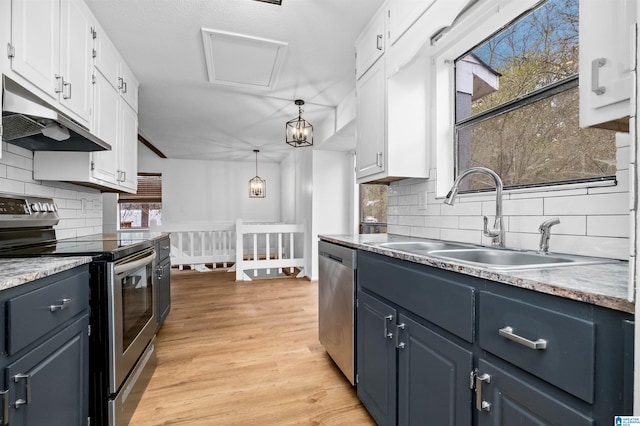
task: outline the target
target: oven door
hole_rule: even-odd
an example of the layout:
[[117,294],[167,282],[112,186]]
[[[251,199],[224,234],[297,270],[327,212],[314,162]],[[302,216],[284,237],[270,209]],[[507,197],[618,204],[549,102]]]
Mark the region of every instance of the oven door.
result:
[[153,248],[129,256],[111,264],[109,270],[109,327],[110,393],[116,393],[155,334],[156,320],[153,281],[153,265],[156,254]]

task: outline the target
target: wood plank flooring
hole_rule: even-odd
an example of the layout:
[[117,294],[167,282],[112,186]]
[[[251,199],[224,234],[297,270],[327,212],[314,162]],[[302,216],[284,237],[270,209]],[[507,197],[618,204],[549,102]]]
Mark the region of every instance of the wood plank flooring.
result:
[[354,389],[331,360],[318,340],[317,282],[288,278],[235,283],[235,274],[220,270],[204,273],[171,269],[172,310],[157,337],[158,366],[130,422],[130,426],[188,425],[376,425],[358,400]]

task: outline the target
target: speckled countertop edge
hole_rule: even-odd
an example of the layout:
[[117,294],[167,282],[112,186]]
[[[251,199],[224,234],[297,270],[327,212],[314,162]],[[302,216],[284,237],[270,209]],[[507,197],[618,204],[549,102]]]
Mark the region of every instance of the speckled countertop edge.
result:
[[628,262],[622,261],[600,264],[558,267],[539,269],[499,271],[435,258],[427,255],[418,255],[377,246],[375,244],[398,241],[426,241],[419,238],[387,234],[356,234],[352,235],[320,235],[319,239],[353,248],[380,254],[390,257],[439,268],[514,286],[630,313],[634,313],[634,303],[627,300],[628,271]]
[[44,257],[22,258],[12,258],[0,259],[0,291],[24,284],[91,262],[92,258],[88,256],[78,256],[76,257]]

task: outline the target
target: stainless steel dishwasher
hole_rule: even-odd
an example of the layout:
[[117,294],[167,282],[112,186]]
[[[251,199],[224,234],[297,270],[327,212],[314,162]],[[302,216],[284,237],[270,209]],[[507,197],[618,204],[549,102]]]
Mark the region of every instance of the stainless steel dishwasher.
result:
[[355,302],[356,250],[319,240],[319,340],[330,356],[352,384],[355,384]]

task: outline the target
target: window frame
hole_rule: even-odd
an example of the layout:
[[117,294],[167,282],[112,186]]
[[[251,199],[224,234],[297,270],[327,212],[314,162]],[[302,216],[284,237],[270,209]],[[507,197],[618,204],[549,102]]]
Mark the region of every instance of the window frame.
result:
[[[436,148],[436,198],[444,198],[452,185],[457,175],[457,152],[455,111],[456,103],[455,94],[456,86],[455,61],[471,51],[481,43],[515,22],[545,1],[543,0],[513,0],[480,2],[472,7],[451,28],[432,39],[430,48],[433,59],[432,65],[435,77],[432,88],[434,94],[431,105],[434,119],[434,137]],[[509,186],[505,191],[518,193],[525,192],[537,193],[555,190],[612,186],[617,185],[616,175],[606,179],[586,180],[575,182],[542,183],[537,185]],[[521,102],[535,95],[544,98],[543,93],[566,84],[572,84],[568,80],[576,80],[576,86],[580,77],[576,75],[560,81],[531,93],[520,99],[513,100],[468,118],[459,122],[468,125],[472,122],[477,123],[479,118],[488,119],[488,115],[497,110],[504,113],[522,106]],[[469,193],[485,192],[493,189],[465,191]]]

